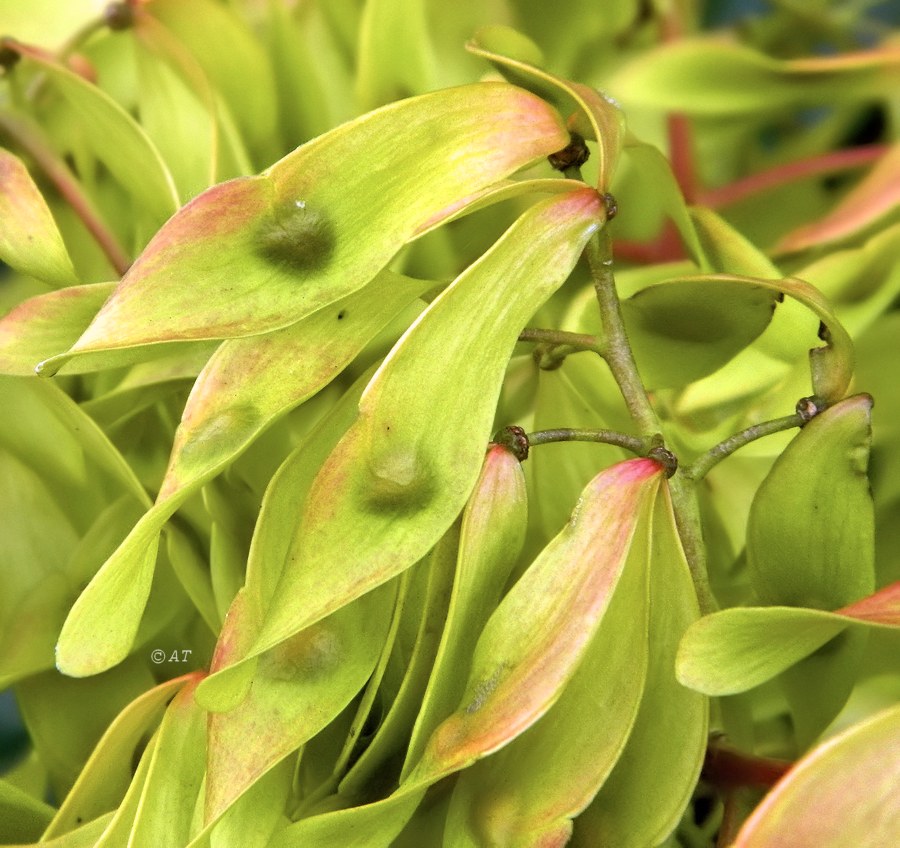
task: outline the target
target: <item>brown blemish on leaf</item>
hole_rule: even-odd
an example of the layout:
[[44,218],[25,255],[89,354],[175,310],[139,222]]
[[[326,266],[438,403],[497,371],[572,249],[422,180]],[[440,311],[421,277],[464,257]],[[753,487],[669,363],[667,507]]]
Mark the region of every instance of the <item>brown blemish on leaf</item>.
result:
[[334,669],[341,660],[343,653],[341,641],[334,630],[325,624],[321,623],[305,629],[279,644],[262,655],[259,669],[264,676],[278,680],[294,680],[320,674]]

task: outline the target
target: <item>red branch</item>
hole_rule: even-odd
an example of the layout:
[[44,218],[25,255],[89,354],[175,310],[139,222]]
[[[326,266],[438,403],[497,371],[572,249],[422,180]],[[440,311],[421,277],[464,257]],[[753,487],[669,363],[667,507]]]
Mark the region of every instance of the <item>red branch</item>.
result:
[[717,787],[727,790],[740,787],[770,788],[782,778],[792,766],[791,762],[779,759],[760,757],[711,743],[707,750],[702,772],[703,778]]
[[750,196],[806,178],[823,174],[827,174],[864,167],[879,159],[888,151],[889,146],[885,144],[874,144],[842,150],[833,151],[771,168],[757,173],[718,188],[701,191],[697,199],[699,203],[715,209],[738,202]]

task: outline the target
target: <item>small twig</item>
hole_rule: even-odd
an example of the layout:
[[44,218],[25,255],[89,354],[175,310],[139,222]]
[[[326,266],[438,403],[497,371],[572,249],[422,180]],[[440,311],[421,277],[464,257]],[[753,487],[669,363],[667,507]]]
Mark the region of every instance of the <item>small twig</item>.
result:
[[532,447],[538,445],[559,442],[577,441],[609,444],[621,447],[639,456],[643,456],[647,449],[647,443],[643,439],[616,431],[599,429],[558,428],[554,429],[538,431],[527,435],[528,444]]
[[519,342],[536,342],[571,348],[575,350],[587,350],[596,352],[602,355],[603,347],[599,339],[593,335],[574,333],[560,330],[537,328],[525,328],[519,335]]
[[786,430],[803,426],[808,419],[798,412],[792,415],[752,425],[722,441],[696,459],[692,464],[684,468],[683,472],[686,476],[695,481],[703,479],[710,470],[721,461],[742,447],[760,438]]

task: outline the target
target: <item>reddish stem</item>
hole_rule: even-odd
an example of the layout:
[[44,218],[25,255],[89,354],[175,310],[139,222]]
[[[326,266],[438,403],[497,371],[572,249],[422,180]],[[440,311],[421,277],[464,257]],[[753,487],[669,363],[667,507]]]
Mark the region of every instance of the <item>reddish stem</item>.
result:
[[[684,113],[670,113],[667,117],[667,125],[669,156],[674,176],[688,204],[693,203],[697,192],[697,175],[695,163],[690,119]],[[674,3],[668,13],[661,17],[661,35],[664,43],[671,43],[679,40],[683,37],[685,27],[681,9]]]
[[689,118],[685,115],[680,113],[671,113],[667,118],[670,160],[673,173],[684,197],[688,205],[694,203],[698,192],[698,183],[693,153],[692,130]]
[[737,833],[738,825],[738,802],[737,791],[732,790],[725,793],[723,800],[723,814],[718,834],[716,845],[717,848],[727,848],[732,842]]
[[700,204],[715,208],[731,205],[753,195],[805,178],[864,167],[879,159],[888,151],[889,146],[885,144],[874,144],[843,150],[833,151],[771,168],[717,188],[701,191],[697,199]]
[[0,117],[0,128],[17,143],[20,148],[28,153],[80,219],[99,246],[119,276],[123,275],[130,265],[130,260],[114,235],[106,226],[101,217],[75,177],[65,164],[44,140],[36,128],[23,120],[4,115]]
[[769,788],[779,781],[794,764],[788,761],[751,755],[721,745],[711,744],[707,750],[702,772],[703,778],[714,785],[727,791],[739,787]]
[[625,240],[615,240],[614,252],[617,259],[630,261],[639,264],[657,264],[679,260],[685,258],[685,252],[676,228],[671,221],[667,221],[661,234],[651,242],[640,242]]

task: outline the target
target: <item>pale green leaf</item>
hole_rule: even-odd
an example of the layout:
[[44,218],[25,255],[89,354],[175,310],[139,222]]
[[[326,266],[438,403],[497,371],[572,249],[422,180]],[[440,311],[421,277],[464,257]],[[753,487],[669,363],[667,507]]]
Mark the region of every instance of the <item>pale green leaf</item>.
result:
[[[560,368],[539,371],[537,377],[537,393],[533,403],[533,429],[537,431],[561,427],[584,428],[605,428],[627,432],[633,427],[614,378],[601,358],[587,353],[566,357]],[[581,492],[599,469],[629,457],[629,453],[618,447],[597,443],[572,442],[558,445],[549,445],[532,452],[525,466],[530,485],[542,495],[529,503],[529,520],[544,540],[552,539],[565,524]],[[595,294],[592,288],[585,313],[599,318]],[[563,451],[566,461],[559,461]]]
[[439,724],[453,712],[463,695],[473,652],[481,631],[500,599],[523,543],[527,518],[525,480],[519,460],[505,447],[493,445],[488,450],[479,479],[463,513],[455,575],[440,644],[405,758],[404,773],[418,761],[431,734]]
[[[711,695],[731,694],[749,689],[779,674],[851,627],[900,628],[900,581],[854,603],[834,611],[781,606],[733,608],[704,617],[689,628],[680,646],[677,661],[678,680],[692,688]],[[822,651],[826,657],[830,647]]]
[[702,270],[714,270],[704,251],[693,220],[671,165],[664,155],[656,146],[630,138],[622,150],[622,167],[618,173],[615,188],[618,197],[629,199],[619,204],[616,226],[619,237],[645,241],[659,236],[667,218],[674,225],[689,255]]
[[502,747],[528,729],[558,701],[594,639],[627,561],[638,522],[649,514],[662,468],[653,460],[637,459],[622,462],[598,474],[585,490],[567,527],[547,546],[494,611],[478,641],[466,690],[455,712],[436,729],[409,780],[420,780],[466,765]]
[[402,612],[411,612],[418,625],[411,651],[403,651],[403,679],[398,691],[370,743],[340,783],[337,791],[347,798],[365,797],[367,787],[377,780],[389,785],[398,779],[403,757],[417,714],[420,710],[443,633],[453,584],[459,543],[459,527],[454,523],[420,567],[426,569],[427,577],[421,597],[412,596]]
[[635,358],[645,386],[650,389],[682,386],[712,373],[737,355],[764,331],[771,319],[776,305],[775,294],[762,288],[744,287],[724,287],[718,282],[698,280],[651,286],[621,302],[621,310]]
[[4,647],[0,660],[0,686],[5,686],[18,679],[53,666],[53,645],[65,615],[65,609],[77,589],[68,578],[65,569],[68,552],[77,544],[78,536],[68,517],[51,495],[41,477],[4,450],[0,450],[0,513],[3,517],[4,531],[0,537],[0,576],[4,589],[0,599],[0,639]]
[[195,85],[188,85],[165,61],[166,43],[153,38],[157,28],[147,25],[153,22],[144,20],[138,27],[139,38],[135,39],[135,53],[138,81],[138,108],[142,127],[159,152],[171,172],[173,181],[181,197],[192,198],[217,181],[219,142],[212,95],[208,84],[198,67],[192,80]]
[[3,32],[22,40],[37,44],[50,49],[59,47],[83,26],[95,18],[100,7],[97,0],[72,0],[61,7],[56,0],[34,0],[26,5],[14,0],[0,0],[0,14]]
[[[115,288],[115,283],[101,283],[82,286],[71,286],[54,292],[33,297],[17,305],[0,320],[0,369],[3,373],[18,376],[33,376],[38,363],[75,343]],[[74,373],[80,363],[76,362],[62,367],[62,373]]]
[[371,0],[365,4],[360,28],[358,67],[356,81],[356,93],[361,106],[366,109],[371,109],[415,92],[434,90],[437,73],[437,62],[428,26],[428,5],[418,0]]
[[832,610],[870,594],[874,589],[874,510],[866,476],[871,431],[871,397],[859,394],[823,411],[804,426],[777,460],[754,498],[747,529],[747,553],[752,585],[763,603],[801,606]]
[[[81,676],[112,665],[129,652],[151,584],[159,531],[184,500],[236,458],[273,421],[329,383],[392,317],[431,284],[383,272],[367,287],[285,329],[261,336],[225,341],[200,373],[185,407],[172,450],[169,465],[155,504],[140,520],[79,599],[61,635],[57,663],[70,674]],[[99,634],[90,622],[102,608],[108,626]],[[191,593],[204,609],[202,594]],[[384,283],[392,284],[387,293],[381,289]]]
[[541,846],[547,834],[571,834],[572,818],[584,809],[604,783],[622,751],[637,715],[644,685],[648,656],[647,628],[651,509],[643,509],[626,563],[609,604],[576,669],[555,704],[535,724],[501,750],[466,769],[457,780],[447,817],[445,846],[478,848],[486,844]]
[[143,751],[125,795],[112,817],[108,822],[99,839],[94,843],[93,848],[120,848],[128,843],[129,837],[140,802],[159,735],[158,729],[148,742]]
[[251,543],[247,566],[245,586],[234,599],[222,627],[209,677],[197,689],[198,700],[207,709],[221,711],[232,708],[244,697],[252,679],[254,664],[228,667],[234,655],[245,656],[259,630],[265,613],[273,597],[287,556],[291,534],[307,493],[320,466],[356,417],[359,397],[374,370],[374,366],[357,380],[283,462],[267,487]]
[[53,815],[54,810],[49,804],[34,797],[18,787],[0,778],[0,838],[6,845],[15,841],[37,841]]
[[191,824],[204,773],[206,741],[206,713],[194,702],[193,694],[200,675],[189,679],[170,703],[160,726],[128,843],[129,848],[155,848],[165,845],[186,845],[189,841]]
[[279,587],[277,600],[252,653],[263,651],[415,563],[433,546],[464,506],[481,466],[503,375],[518,334],[528,318],[567,277],[588,238],[602,224],[602,207],[596,192],[587,189],[547,200],[526,212],[489,251],[435,299],[394,348],[362,396],[359,418],[334,450],[315,480],[288,563],[303,562],[303,568],[288,567]]
[[285,327],[359,289],[373,278],[424,224],[457,200],[498,181],[565,143],[566,134],[553,108],[526,92],[502,83],[482,83],[405,100],[360,117],[295,150],[263,174],[218,184],[189,203],[155,236],[78,343],[59,362],[80,352],[181,339],[245,336]]
[[730,116],[817,104],[831,104],[887,95],[892,91],[893,79],[890,71],[900,64],[900,49],[892,45],[857,52],[787,60],[776,59],[727,38],[714,36],[682,38],[652,50],[643,51],[609,80],[609,90],[628,107],[659,109],[702,115]]
[[134,757],[143,738],[162,715],[165,705],[184,682],[185,678],[177,678],[161,684],[142,694],[125,707],[107,728],[44,834],[44,840],[59,836],[76,827],[79,822],[90,821],[116,808],[123,798],[131,782]]
[[[206,827],[210,826],[256,781],[286,756],[301,746],[330,722],[364,686],[375,665],[390,622],[394,593],[390,587],[384,587],[359,599],[259,657],[249,694],[238,706],[228,712],[211,714],[209,719],[208,764],[205,809]],[[227,654],[221,649],[217,654],[217,662],[228,661]]]
[[[768,290],[775,294],[783,294],[796,301],[820,320],[818,338],[825,343],[809,350],[811,378],[814,394],[831,404],[844,397],[852,378],[854,358],[853,343],[846,329],[839,320],[832,305],[815,286],[799,278],[791,277],[778,280],[727,273],[700,276],[687,276],[670,279],[665,283],[702,281],[727,285],[749,286]],[[747,394],[747,389],[741,386],[725,392],[728,399]],[[770,367],[764,373],[765,387],[771,387],[776,375]],[[719,389],[728,384],[717,376],[710,378],[714,387]],[[797,326],[790,315],[791,330],[794,334],[793,343],[798,343]],[[722,394],[716,394],[717,403],[723,399]],[[701,392],[709,392],[709,386],[704,386]],[[783,333],[786,328],[782,326],[777,329]],[[805,340],[800,336],[799,342],[802,346]],[[764,332],[760,339],[767,339]],[[758,361],[753,366],[759,368]],[[744,371],[749,366],[745,362]],[[733,373],[728,379],[733,381]]]
[[287,823],[286,812],[291,792],[294,764],[291,758],[287,758],[263,777],[232,805],[209,834],[209,848],[268,848],[272,845],[275,833],[283,828],[279,826]]
[[381,801],[325,813],[307,818],[290,825],[274,837],[269,848],[332,848],[339,844],[351,848],[393,848],[394,840],[412,816],[425,794],[425,789],[401,790]]
[[[586,138],[594,139],[598,143],[597,186],[600,191],[607,192],[617,166],[625,135],[624,117],[617,103],[611,98],[589,86],[563,79],[536,66],[532,60],[540,57],[529,44],[527,38],[503,26],[491,26],[481,29],[467,46],[469,51],[489,61],[512,80],[555,102],[567,112],[573,107],[578,110],[569,120],[570,126]],[[511,48],[515,54],[507,57],[503,51]],[[569,143],[568,139],[557,149],[561,149]]]
[[793,848],[893,848],[900,829],[900,806],[897,802],[897,787],[900,782],[900,707],[895,706],[873,716],[820,745],[795,765],[766,797],[743,826],[734,843],[734,848],[779,848],[788,844]]
[[[239,126],[239,133],[253,146],[267,151],[273,148],[273,138],[276,128],[276,85],[269,58],[264,47],[249,26],[233,9],[211,0],[155,0],[146,11],[165,25],[183,45],[182,51],[202,67],[215,90],[220,93]],[[139,30],[149,22],[139,18],[137,24]]]
[[720,273],[729,273],[777,279],[784,276],[767,256],[738,231],[713,211],[704,207],[692,207],[689,211],[702,251],[703,256],[709,264],[710,269]]
[[675,829],[693,793],[706,750],[708,710],[706,699],[681,685],[675,677],[675,654],[685,630],[700,617],[694,587],[677,532],[669,498],[662,490],[655,508],[650,567],[650,589],[649,660],[647,679],[639,711],[627,743],[611,774],[590,806],[576,819],[572,848],[594,848],[599,845],[633,848],[659,845]]
[[679,648],[676,667],[679,682],[707,695],[721,696],[746,691],[776,676],[820,647],[847,628],[850,622],[821,611],[794,607],[754,607],[729,609],[702,618],[688,629]]
[[[110,558],[97,573],[72,607],[61,630],[56,648],[56,666],[62,673],[75,677],[85,677],[106,671],[125,658],[133,646],[152,585],[159,540],[155,534],[129,562],[129,569],[119,568],[115,559]],[[97,629],[97,620],[105,622],[103,628]]]
[[67,498],[70,520],[86,529],[94,520],[99,509],[125,493],[142,505],[149,505],[149,497],[130,466],[97,425],[57,386],[47,381],[0,376],[0,392],[3,398],[4,426],[0,430],[0,443],[34,468],[52,485],[57,496]]
[[[47,766],[51,785],[56,796],[62,798],[69,793],[95,746],[117,714],[132,700],[153,685],[152,677],[143,661],[134,658],[91,682],[69,679],[52,670],[31,676],[17,684],[15,690],[19,706],[33,744]],[[60,710],[59,704],[66,704],[65,710]]]
[[46,203],[21,160],[7,150],[0,148],[0,220],[4,221],[0,234],[0,260],[21,273],[55,285],[71,285],[78,282],[76,274],[61,235]]

